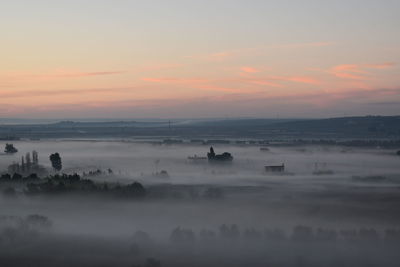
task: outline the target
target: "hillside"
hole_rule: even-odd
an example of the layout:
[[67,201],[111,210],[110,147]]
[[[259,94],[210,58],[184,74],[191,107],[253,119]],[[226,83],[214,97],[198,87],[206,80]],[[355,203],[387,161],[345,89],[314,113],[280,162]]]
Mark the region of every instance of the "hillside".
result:
[[100,138],[105,137],[109,138],[150,137],[170,137],[191,138],[195,137],[242,138],[285,139],[312,138],[325,138],[332,139],[359,138],[364,139],[385,138],[396,139],[400,138],[400,116],[367,116],[363,117],[348,117],[324,119],[252,119],[185,121],[180,120],[159,122],[114,121],[100,122],[82,122],[66,121],[48,124],[22,124],[0,125],[0,139],[25,138]]

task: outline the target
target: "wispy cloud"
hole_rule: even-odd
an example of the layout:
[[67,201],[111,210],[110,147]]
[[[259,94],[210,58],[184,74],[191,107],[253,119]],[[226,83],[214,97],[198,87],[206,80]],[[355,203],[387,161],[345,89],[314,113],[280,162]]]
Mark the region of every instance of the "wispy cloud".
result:
[[253,84],[265,86],[274,87],[284,87],[284,86],[278,83],[273,82],[266,80],[260,80],[257,79],[253,80],[248,80],[248,82]]
[[182,67],[186,65],[178,63],[177,63],[150,63],[152,64],[147,64],[133,69],[134,72],[140,72],[155,71],[164,70],[177,69]]
[[389,62],[385,63],[375,64],[344,64],[335,66],[325,72],[327,72],[339,78],[357,80],[368,80],[371,73],[367,70],[370,69],[384,69],[391,68],[395,66],[395,63]]
[[374,69],[385,69],[394,67],[397,64],[393,62],[385,62],[387,63],[375,64],[365,64],[363,65],[367,68]]
[[248,82],[254,84],[266,86],[277,87],[283,87],[285,86],[281,83],[283,82],[287,82],[300,83],[304,84],[317,85],[321,82],[312,77],[304,76],[266,76],[268,77],[260,78],[247,78],[243,79],[244,82]]
[[310,43],[301,43],[285,44],[279,45],[276,47],[285,48],[297,48],[314,47],[322,47],[331,46],[335,44],[336,43],[330,42],[312,42]]
[[233,49],[206,54],[202,54],[196,55],[186,56],[186,58],[201,60],[215,62],[220,62],[228,60],[240,56],[246,56],[254,54],[262,53],[270,50],[277,49],[295,49],[304,48],[311,47],[309,48],[325,47],[334,45],[336,43],[330,42],[312,42],[308,43],[296,43],[269,45],[254,47]]
[[208,79],[196,78],[185,78],[167,77],[160,77],[156,78],[146,77],[144,78],[142,78],[142,80],[147,82],[162,83],[183,84],[181,83],[202,83],[210,81]]
[[240,70],[246,73],[256,73],[261,72],[261,70],[257,68],[246,66],[244,66],[240,68]]
[[0,78],[3,80],[12,81],[25,81],[46,80],[57,79],[68,78],[66,79],[73,78],[91,77],[98,76],[103,76],[116,75],[125,73],[125,71],[104,71],[86,72],[74,71],[56,70],[58,71],[53,71],[45,73],[23,73],[25,72],[18,73],[14,73],[0,74]]
[[74,72],[70,73],[66,72],[57,74],[37,75],[39,77],[46,77],[50,78],[55,77],[67,77],[67,78],[84,77],[97,76],[112,75],[125,73],[122,71],[99,71],[97,72]]
[[197,86],[197,88],[203,90],[214,91],[230,93],[234,93],[243,92],[243,89],[238,89],[227,87],[211,85],[199,85],[201,86]]
[[230,51],[225,51],[207,54],[199,55],[186,56],[185,58],[201,60],[213,62],[221,62],[233,57],[238,54],[240,50],[228,50]]
[[320,83],[319,81],[312,77],[306,76],[272,76],[271,79],[282,81],[288,81],[298,83],[302,83],[315,85]]
[[92,88],[68,90],[65,89],[61,90],[20,90],[4,91],[0,91],[0,99],[12,98],[16,98],[37,97],[51,96],[72,95],[82,95],[92,93],[114,93],[118,91],[127,91],[132,90],[138,88],[130,87],[125,88]]
[[[382,97],[387,96],[391,97],[400,97],[400,89],[394,88],[390,89],[360,90],[351,89],[341,92],[311,92],[306,94],[297,92],[289,94],[272,95],[265,92],[250,94],[246,92],[227,92],[223,95],[202,97],[184,98],[174,97],[166,98],[137,99],[134,95],[121,100],[112,100],[92,101],[88,99],[79,103],[63,104],[50,103],[46,105],[34,105],[34,102],[22,107],[14,104],[0,106],[0,112],[12,114],[26,114],[28,109],[30,116],[48,117],[53,116],[76,116],[111,117],[126,116],[126,114],[134,114],[138,117],[204,117],[227,116],[240,116],[270,114],[278,114],[284,116],[300,116],[305,115],[319,117],[325,114],[331,116],[333,112],[341,112],[355,110],[368,114],[373,106],[377,96]],[[378,102],[379,110],[387,110],[396,111],[397,102],[390,99],[390,103]]]

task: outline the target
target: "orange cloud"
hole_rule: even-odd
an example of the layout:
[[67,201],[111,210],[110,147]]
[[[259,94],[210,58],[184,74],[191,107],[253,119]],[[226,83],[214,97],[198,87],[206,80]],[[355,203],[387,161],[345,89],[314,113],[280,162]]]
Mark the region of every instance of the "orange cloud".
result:
[[271,82],[266,80],[250,80],[249,82],[253,84],[262,85],[274,87],[283,87],[283,85],[276,83]]
[[241,67],[241,71],[245,72],[246,73],[257,73],[262,71],[258,69],[257,68],[244,66],[245,67]]
[[385,62],[387,63],[375,64],[365,64],[364,66],[368,68],[375,69],[385,69],[394,67],[396,64],[392,62]]
[[388,63],[374,64],[346,64],[338,65],[333,67],[329,70],[327,72],[332,74],[337,77],[346,79],[361,80],[365,80],[369,78],[370,74],[369,72],[364,69],[385,69],[390,68],[395,66],[395,63],[389,62]]
[[234,93],[243,92],[243,90],[231,88],[218,86],[210,85],[202,85],[198,87],[196,87],[203,90],[216,91],[225,92]]
[[142,78],[143,81],[159,83],[177,83],[175,84],[184,83],[202,83],[207,82],[210,80],[204,79],[200,79],[202,78],[196,79],[177,78],[169,77],[152,78],[148,78],[144,77],[146,78]]
[[48,78],[55,77],[69,77],[73,78],[78,77],[100,76],[107,75],[112,75],[125,73],[122,71],[101,71],[99,72],[85,72],[67,73],[54,74],[44,75],[37,75],[40,77],[50,77]]
[[114,93],[117,91],[127,91],[131,89],[135,89],[132,87],[130,88],[93,88],[74,90],[65,90],[67,89],[61,90],[22,90],[6,91],[0,92],[0,97],[1,99],[10,98],[33,97],[49,96],[68,95],[80,95],[90,93]]
[[293,77],[289,77],[282,79],[285,80],[293,82],[302,83],[311,84],[315,85],[320,83],[319,81],[311,77],[303,76],[291,76]]

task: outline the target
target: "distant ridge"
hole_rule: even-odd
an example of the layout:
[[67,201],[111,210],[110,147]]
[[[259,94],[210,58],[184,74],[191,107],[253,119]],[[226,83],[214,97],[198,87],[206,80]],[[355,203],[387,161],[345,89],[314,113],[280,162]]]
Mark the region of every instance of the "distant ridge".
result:
[[400,138],[400,116],[361,116],[357,117],[343,117],[323,119],[247,119],[193,120],[170,120],[148,121],[126,120],[77,122],[68,120],[49,123],[14,124],[0,125],[0,138],[14,136],[20,138],[85,138],[110,137],[161,136],[169,136],[189,138],[203,136],[222,137],[237,137],[285,139],[298,138]]

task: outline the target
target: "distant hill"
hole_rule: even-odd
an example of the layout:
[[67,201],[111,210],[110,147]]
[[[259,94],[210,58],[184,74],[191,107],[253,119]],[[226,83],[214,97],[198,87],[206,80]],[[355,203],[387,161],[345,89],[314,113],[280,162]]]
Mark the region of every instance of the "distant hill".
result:
[[367,116],[363,117],[354,117],[332,118],[328,119],[306,120],[276,123],[268,126],[268,128],[283,131],[294,132],[301,134],[320,134],[338,136],[344,137],[347,136],[384,137],[400,137],[400,116]]
[[373,138],[400,138],[400,116],[367,116],[363,117],[348,117],[324,119],[249,119],[201,120],[151,121],[103,121],[84,122],[64,121],[55,123],[39,124],[22,124],[0,125],[0,140],[14,137],[21,138],[94,138],[109,137],[120,138],[141,136],[150,137],[156,136],[161,137],[167,137],[171,136],[184,138],[201,137],[226,138],[251,138],[274,139],[326,138],[330,139],[341,138],[360,138],[364,139]]

